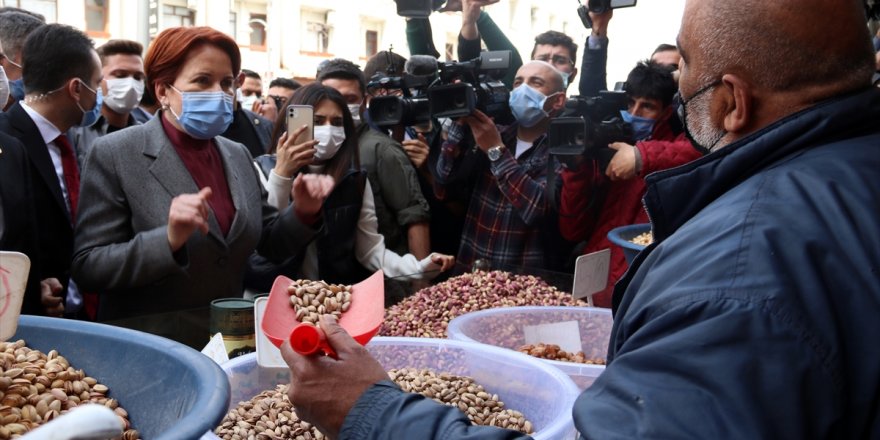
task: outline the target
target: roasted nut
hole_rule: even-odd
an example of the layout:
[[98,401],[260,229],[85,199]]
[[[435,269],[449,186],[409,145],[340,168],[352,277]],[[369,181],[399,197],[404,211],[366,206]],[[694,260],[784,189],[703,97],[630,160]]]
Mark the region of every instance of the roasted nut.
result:
[[303,323],[317,324],[321,315],[330,314],[338,318],[350,307],[351,286],[335,285],[329,285],[321,281],[296,280],[291,283],[287,290],[290,295],[290,303],[296,312],[296,319]]
[[558,345],[538,343],[539,344],[529,344],[520,347],[516,350],[534,357],[551,360],[596,365],[605,365],[605,359],[600,357],[594,358],[589,358],[585,356],[583,351],[573,354],[562,350]]

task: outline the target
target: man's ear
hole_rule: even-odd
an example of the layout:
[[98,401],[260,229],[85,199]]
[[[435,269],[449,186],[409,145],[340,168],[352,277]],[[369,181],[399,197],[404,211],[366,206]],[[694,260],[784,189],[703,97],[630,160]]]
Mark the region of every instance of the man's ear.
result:
[[552,105],[550,113],[560,112],[564,109],[567,98],[565,91],[561,91],[552,98]]
[[719,95],[723,99],[721,108],[723,117],[722,124],[724,131],[735,134],[741,134],[747,130],[755,116],[754,113],[754,105],[752,91],[748,83],[741,78],[734,74],[727,74],[722,77],[722,87],[719,88]]

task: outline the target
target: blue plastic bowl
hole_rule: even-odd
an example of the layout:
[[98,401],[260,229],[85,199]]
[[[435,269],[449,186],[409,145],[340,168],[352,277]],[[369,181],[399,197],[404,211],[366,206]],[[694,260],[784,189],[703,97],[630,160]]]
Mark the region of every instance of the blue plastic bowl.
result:
[[133,428],[138,430],[142,438],[154,440],[195,440],[219,424],[227,410],[230,393],[229,382],[223,370],[207,356],[174,341],[146,333],[107,325],[73,320],[21,315],[16,334],[9,341],[24,339],[28,347],[47,353],[54,348],[73,365],[109,388],[109,396],[117,400],[128,413]]
[[645,246],[635,244],[629,241],[643,233],[651,231],[651,226],[648,222],[647,224],[637,224],[620,227],[611,230],[608,234],[608,239],[613,243],[619,246],[623,249],[627,264],[631,265],[632,261],[639,252],[645,248]]

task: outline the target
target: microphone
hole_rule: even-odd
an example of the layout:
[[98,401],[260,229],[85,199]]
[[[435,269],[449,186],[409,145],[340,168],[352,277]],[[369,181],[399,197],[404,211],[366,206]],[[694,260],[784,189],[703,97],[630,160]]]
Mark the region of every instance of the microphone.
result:
[[405,72],[410,75],[423,77],[426,76],[436,76],[438,72],[439,68],[437,60],[435,57],[428,55],[412,55],[406,62],[404,68]]

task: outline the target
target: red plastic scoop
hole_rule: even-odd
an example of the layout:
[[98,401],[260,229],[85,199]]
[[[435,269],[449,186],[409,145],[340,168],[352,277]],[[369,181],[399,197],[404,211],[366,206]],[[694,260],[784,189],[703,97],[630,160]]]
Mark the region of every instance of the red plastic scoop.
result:
[[[285,338],[289,338],[291,346],[296,352],[305,355],[311,355],[322,349],[327,355],[336,356],[327,343],[323,331],[317,327],[297,321],[295,310],[291,305],[288,287],[293,281],[287,277],[279,276],[274,283],[269,296],[261,326],[268,339],[276,346],[280,348]],[[384,271],[379,270],[367,279],[352,286],[351,304],[347,312],[342,314],[339,323],[358,343],[365,345],[376,334],[384,319]]]

